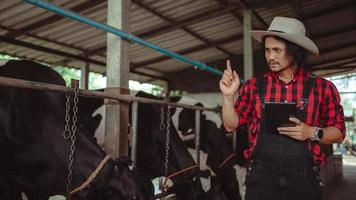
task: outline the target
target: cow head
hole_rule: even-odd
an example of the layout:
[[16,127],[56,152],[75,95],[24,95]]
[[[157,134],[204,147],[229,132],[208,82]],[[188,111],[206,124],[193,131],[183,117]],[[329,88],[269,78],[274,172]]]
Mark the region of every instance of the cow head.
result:
[[115,160],[110,160],[97,178],[93,181],[92,188],[90,188],[83,198],[87,200],[95,200],[99,199],[108,200],[153,200],[153,195],[154,191],[152,183],[138,174],[133,162],[127,157],[123,156]]
[[[178,122],[179,120],[178,126],[178,130],[181,131],[182,135],[187,136],[185,135],[193,134],[195,129],[195,111],[190,109],[181,109],[183,110],[179,113]],[[197,106],[204,106],[200,103],[198,103],[194,105]],[[203,120],[205,119],[205,115],[202,115],[201,118],[204,118],[200,120]]]
[[[63,138],[65,110],[65,95],[51,92],[5,87],[0,87],[0,133],[0,161],[1,165],[0,176],[0,186],[3,178],[11,187],[19,189],[8,195],[16,197],[22,192],[26,193],[30,200],[47,199],[51,195],[66,193],[66,187],[68,171],[68,158],[71,152],[71,141]],[[130,164],[121,160],[109,160],[85,189],[74,194],[77,199],[93,199],[109,200],[134,199],[151,200],[153,194],[146,182],[141,179],[134,169],[130,169]],[[85,126],[84,114],[80,112],[78,121],[73,168],[72,190],[83,184],[98,166],[106,155],[91,135],[87,133],[91,128]],[[0,68],[0,76],[4,76],[60,85],[64,86],[64,80],[60,75],[50,68],[30,61],[13,61]],[[3,199],[2,192],[2,187],[0,193],[0,199]],[[85,100],[79,100],[79,108],[81,102]],[[94,121],[101,120],[95,117]]]

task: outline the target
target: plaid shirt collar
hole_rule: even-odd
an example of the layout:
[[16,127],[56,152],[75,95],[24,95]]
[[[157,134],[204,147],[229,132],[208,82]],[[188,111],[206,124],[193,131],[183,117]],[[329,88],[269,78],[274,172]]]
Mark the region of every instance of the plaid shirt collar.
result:
[[[297,72],[294,75],[293,80],[297,80],[303,77],[304,74],[308,72],[302,67],[302,66],[297,68]],[[279,77],[278,72],[274,72],[270,71],[272,72],[267,73],[267,76],[272,76],[273,80],[276,82],[278,82],[285,85],[286,83],[283,82]]]

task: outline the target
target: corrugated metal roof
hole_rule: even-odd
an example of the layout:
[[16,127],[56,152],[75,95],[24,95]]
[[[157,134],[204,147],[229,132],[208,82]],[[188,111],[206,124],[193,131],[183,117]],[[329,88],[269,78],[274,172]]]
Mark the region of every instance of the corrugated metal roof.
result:
[[[339,67],[356,64],[352,60],[356,55],[355,48],[356,39],[355,35],[356,23],[356,0],[311,0],[307,1],[225,0],[132,0],[130,14],[130,32],[146,40],[171,51],[179,53],[187,57],[207,64],[214,63],[229,58],[233,60],[242,60],[243,46],[243,30],[242,25],[243,11],[247,5],[253,12],[253,27],[257,29],[265,29],[275,16],[297,17],[304,22],[311,38],[316,42],[320,49],[322,55],[310,59],[312,64],[319,66],[329,66],[333,63],[341,63]],[[85,60],[89,59],[91,65],[90,69],[97,72],[105,73],[106,51],[106,33],[100,30],[78,22],[60,17],[53,13],[18,0],[1,0],[0,5],[0,53],[56,64],[80,67],[85,65]],[[131,76],[137,79],[151,81],[160,77],[164,79],[192,67],[187,64],[167,57],[157,52],[131,42],[130,53],[131,71],[140,73]],[[107,23],[107,0],[54,0],[49,2],[66,9],[73,10],[83,16],[102,23]],[[261,45],[254,41],[254,49],[260,49]],[[213,66],[221,69],[225,66]],[[242,66],[241,62],[234,65]]]

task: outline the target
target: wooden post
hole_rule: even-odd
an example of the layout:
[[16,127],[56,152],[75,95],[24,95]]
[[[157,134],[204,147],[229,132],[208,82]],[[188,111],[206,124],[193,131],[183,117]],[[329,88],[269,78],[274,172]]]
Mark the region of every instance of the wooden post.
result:
[[201,111],[199,110],[195,110],[195,126],[196,124],[195,131],[195,141],[196,157],[196,161],[197,165],[199,168],[200,170],[200,137],[201,133],[200,128],[201,124],[200,123],[201,115]]
[[[109,33],[107,35],[107,66],[106,70],[107,78],[107,92],[114,93],[129,94],[128,86],[129,78],[129,42],[123,40],[119,37]],[[105,143],[104,148],[112,157],[116,158],[122,155],[128,155],[128,119],[129,103],[121,103],[110,101],[105,106],[106,111],[105,130]],[[108,0],[108,25],[112,26],[128,33],[129,31],[130,0]]]
[[81,67],[81,89],[88,89],[89,73],[89,65],[90,65],[87,61],[83,67]]
[[138,126],[138,102],[136,101],[132,103],[131,116],[132,116],[131,119],[131,137],[130,141],[131,145],[131,159],[135,162],[137,162],[137,140],[138,136],[137,132]]
[[245,9],[243,12],[243,27],[244,41],[243,39],[244,45],[244,54],[243,52],[244,58],[244,80],[246,80],[250,79],[253,75],[253,53],[252,40],[250,32],[252,25],[252,20],[251,22],[252,14],[252,13],[250,9]]

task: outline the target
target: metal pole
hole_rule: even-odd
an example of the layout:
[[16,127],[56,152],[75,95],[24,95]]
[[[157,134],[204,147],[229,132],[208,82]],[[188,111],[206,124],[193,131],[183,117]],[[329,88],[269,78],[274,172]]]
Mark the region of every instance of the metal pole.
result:
[[220,76],[223,74],[220,70],[216,69],[205,64],[197,61],[195,61],[178,54],[165,49],[146,41],[139,38],[131,34],[129,34],[113,27],[102,23],[97,22],[79,15],[73,12],[65,10],[59,7],[44,1],[38,0],[21,0],[31,4],[45,9],[56,13],[63,16],[76,20],[94,27],[105,31],[121,37],[127,40],[134,42],[152,49],[157,51],[163,54],[184,62],[197,67],[201,69]]
[[[210,111],[219,112],[219,110],[215,108],[207,108],[200,106],[196,106],[178,103],[174,103],[170,102],[151,99],[140,97],[134,97],[130,95],[116,94],[109,94],[105,92],[85,90],[79,88],[79,96],[83,96],[93,98],[109,99],[114,100],[128,102],[138,101],[140,103],[153,104],[164,105],[168,105],[172,107],[180,107],[195,110],[203,110]],[[37,82],[18,79],[5,77],[0,76],[0,85],[3,86],[18,88],[23,88],[27,89],[40,90],[59,93],[69,93],[74,94],[75,90],[72,88],[53,84],[49,84]]]
[[199,168],[200,170],[200,125],[201,111],[197,110],[195,110],[195,147],[196,151],[197,161],[196,161]]
[[136,101],[132,103],[132,120],[131,125],[132,129],[131,136],[130,142],[131,140],[131,158],[135,163],[137,160],[137,140],[138,116],[138,102]]

